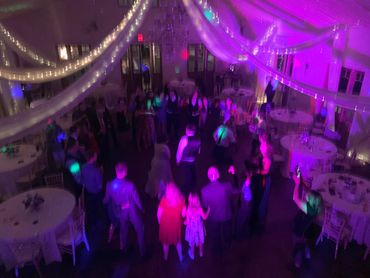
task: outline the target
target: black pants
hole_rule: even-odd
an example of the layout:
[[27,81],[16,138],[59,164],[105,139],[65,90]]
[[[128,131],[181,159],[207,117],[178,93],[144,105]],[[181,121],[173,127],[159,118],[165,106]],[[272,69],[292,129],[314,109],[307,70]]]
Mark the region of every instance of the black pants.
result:
[[249,232],[250,224],[250,220],[252,209],[252,202],[243,200],[242,199],[241,204],[237,214],[236,227],[236,234],[237,238],[240,238],[244,236]]
[[179,114],[175,113],[167,113],[167,135],[170,136],[171,136],[171,132],[173,128],[176,138],[180,137],[179,136],[179,125],[180,127],[179,121],[180,119]]
[[181,191],[185,194],[187,195],[188,194],[197,188],[197,184],[196,171],[195,162],[181,162],[180,166],[181,168],[184,180],[183,186]]
[[102,201],[103,197],[101,192],[94,194],[95,193],[90,193],[85,189],[84,194],[85,192],[85,206],[86,212],[87,222],[89,225],[93,224],[104,217],[104,207]]
[[229,148],[222,146],[216,145],[213,152],[214,157],[216,164],[221,165],[231,165],[233,164],[233,160],[230,154],[230,152]]
[[226,246],[231,242],[232,230],[232,225],[231,220],[227,221],[216,221],[209,219],[206,222],[206,226],[207,236],[209,240],[209,243],[213,252],[218,255],[222,254]]

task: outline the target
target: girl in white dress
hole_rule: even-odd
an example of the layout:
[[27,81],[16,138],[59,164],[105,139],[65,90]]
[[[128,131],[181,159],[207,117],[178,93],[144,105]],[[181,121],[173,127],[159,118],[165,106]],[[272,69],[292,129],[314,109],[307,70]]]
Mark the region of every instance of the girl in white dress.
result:
[[168,146],[164,142],[164,140],[158,140],[158,142],[155,146],[154,152],[154,156],[151,163],[151,168],[148,176],[148,180],[145,187],[145,191],[153,198],[157,197],[159,200],[163,196],[165,189],[166,184],[172,180],[172,173],[170,163],[170,150]]
[[195,256],[195,246],[199,246],[199,254],[201,258],[203,255],[203,247],[205,235],[205,231],[203,221],[207,219],[210,211],[209,206],[205,214],[200,204],[199,196],[195,193],[190,193],[188,200],[188,207],[186,211],[186,215],[185,226],[186,224],[185,238],[189,245],[189,249],[188,253],[189,257],[193,260]]

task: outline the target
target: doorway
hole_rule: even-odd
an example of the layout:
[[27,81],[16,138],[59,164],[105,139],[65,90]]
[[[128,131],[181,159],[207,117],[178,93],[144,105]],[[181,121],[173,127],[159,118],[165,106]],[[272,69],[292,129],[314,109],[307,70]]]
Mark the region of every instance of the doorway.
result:
[[134,92],[135,92],[138,87],[144,91],[162,89],[162,72],[161,49],[160,44],[150,43],[143,43],[139,44],[134,44],[129,47],[121,62],[121,68],[123,83],[126,84],[128,96]]

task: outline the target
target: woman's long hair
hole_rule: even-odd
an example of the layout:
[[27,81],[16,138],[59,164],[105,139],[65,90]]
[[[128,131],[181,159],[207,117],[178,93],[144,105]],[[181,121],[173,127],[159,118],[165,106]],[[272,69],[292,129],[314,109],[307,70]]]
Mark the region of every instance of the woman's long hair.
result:
[[164,198],[166,198],[167,202],[171,205],[169,206],[175,207],[180,204],[183,203],[184,203],[184,198],[180,191],[174,182],[169,182],[166,186]]

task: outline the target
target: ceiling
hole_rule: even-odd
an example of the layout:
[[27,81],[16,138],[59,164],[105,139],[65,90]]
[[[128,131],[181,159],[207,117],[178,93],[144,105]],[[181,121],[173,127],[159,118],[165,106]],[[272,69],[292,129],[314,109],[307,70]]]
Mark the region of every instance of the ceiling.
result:
[[370,27],[370,0],[293,0],[250,0],[250,2],[254,2],[256,5],[265,6],[267,5],[276,10],[284,12],[313,26],[318,28],[330,26],[338,23],[342,23],[354,26]]

